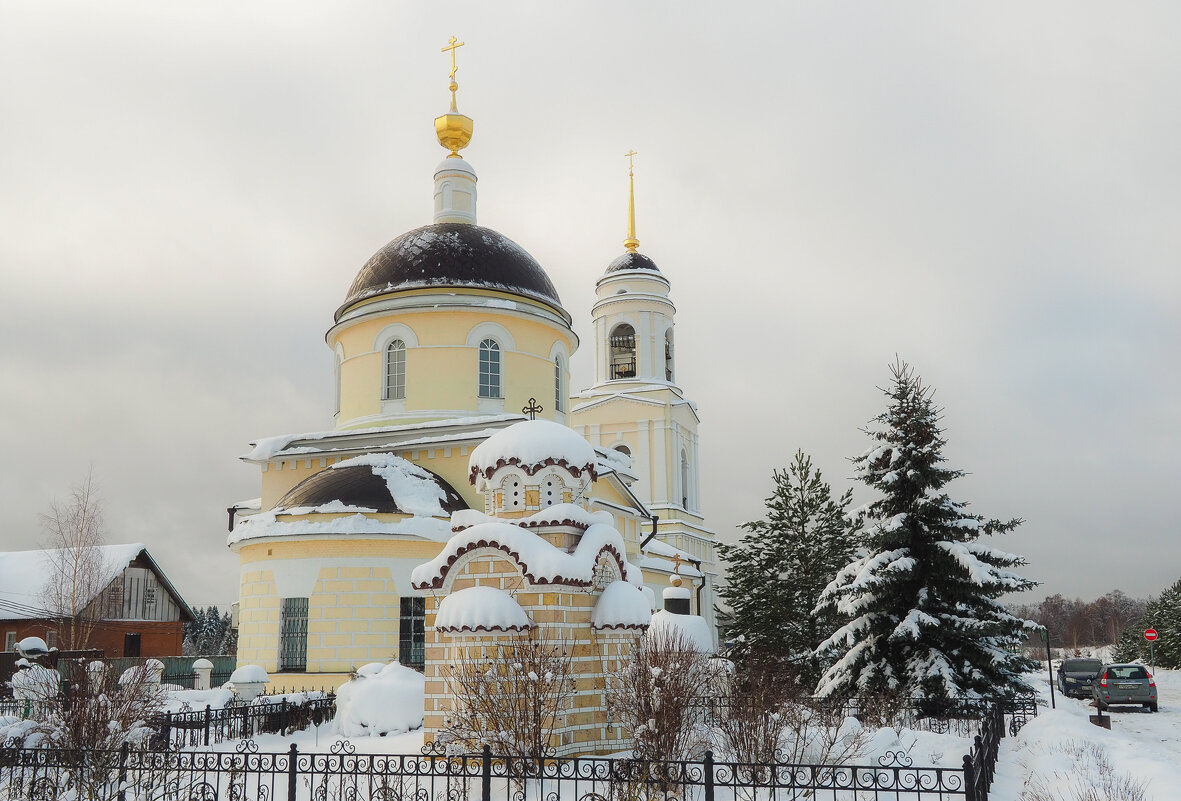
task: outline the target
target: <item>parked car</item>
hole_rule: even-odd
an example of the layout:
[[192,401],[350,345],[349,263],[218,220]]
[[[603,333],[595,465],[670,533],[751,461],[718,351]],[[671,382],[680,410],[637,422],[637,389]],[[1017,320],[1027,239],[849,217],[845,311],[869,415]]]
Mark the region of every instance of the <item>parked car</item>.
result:
[[1092,686],[1093,697],[1100,710],[1112,705],[1141,705],[1153,712],[1158,712],[1158,694],[1154,679],[1143,665],[1135,664],[1109,664],[1103,666]]
[[1095,658],[1067,658],[1059,665],[1057,673],[1057,681],[1058,689],[1064,696],[1082,698],[1091,696],[1093,680],[1103,667],[1102,660]]

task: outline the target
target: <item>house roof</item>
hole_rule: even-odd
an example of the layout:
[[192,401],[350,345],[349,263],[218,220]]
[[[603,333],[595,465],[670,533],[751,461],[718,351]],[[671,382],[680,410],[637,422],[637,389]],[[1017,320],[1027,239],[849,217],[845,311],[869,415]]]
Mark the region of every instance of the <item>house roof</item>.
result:
[[[58,613],[45,608],[43,589],[53,573],[54,556],[62,551],[58,549],[0,552],[0,620],[36,619],[60,617]],[[193,620],[192,611],[142,542],[99,546],[102,556],[102,576],[97,585],[105,588],[120,575],[125,568],[138,559],[145,561],[176,602],[184,619]]]

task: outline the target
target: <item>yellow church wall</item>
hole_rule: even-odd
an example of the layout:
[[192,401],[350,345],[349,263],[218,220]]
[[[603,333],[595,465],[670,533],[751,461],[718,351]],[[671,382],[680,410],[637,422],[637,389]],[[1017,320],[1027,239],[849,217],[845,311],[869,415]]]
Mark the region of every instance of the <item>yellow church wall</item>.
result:
[[[487,413],[487,401],[478,398],[478,347],[468,343],[474,329],[481,324],[494,323],[508,332],[513,342],[502,342],[504,410],[517,411],[531,397],[538,397],[547,408],[542,416],[553,418],[554,410],[544,400],[553,398],[553,364],[551,355],[557,345],[569,356],[577,345],[571,331],[557,324],[492,307],[482,306],[473,308],[386,312],[340,325],[329,332],[328,346],[342,349],[339,427],[368,427],[386,418],[402,423],[439,419],[458,412]],[[381,397],[384,380],[384,344],[390,324],[407,327],[414,333],[406,352],[406,396],[404,401],[384,402]],[[477,295],[521,303],[521,298],[503,293],[448,290],[449,295]],[[424,304],[438,297],[438,292],[400,293],[399,298],[424,294]],[[495,339],[505,339],[490,332]]]

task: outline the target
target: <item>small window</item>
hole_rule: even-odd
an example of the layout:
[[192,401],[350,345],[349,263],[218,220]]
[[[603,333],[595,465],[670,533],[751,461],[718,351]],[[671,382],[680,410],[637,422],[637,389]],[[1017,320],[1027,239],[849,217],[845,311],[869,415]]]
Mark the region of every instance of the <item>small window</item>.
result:
[[58,632],[55,630],[48,630],[46,636],[46,643],[48,648],[51,649],[57,647],[58,637]]
[[335,382],[334,395],[334,414],[339,414],[341,410],[341,402],[342,358],[338,353],[334,358],[334,378]]
[[307,659],[308,609],[308,597],[282,598],[280,625],[279,662],[279,671],[306,671]]
[[16,648],[16,631],[7,631],[5,635],[5,652],[15,652]]
[[501,377],[501,353],[499,344],[493,339],[483,339],[479,346],[479,398],[502,398]]
[[383,394],[384,399],[391,400],[401,400],[405,398],[405,366],[406,346],[404,341],[400,339],[394,339],[387,347],[385,353],[385,378]]
[[399,644],[399,663],[420,671],[425,670],[425,599],[421,597],[402,597],[400,601]]
[[559,412],[565,411],[566,401],[565,397],[563,374],[563,367],[562,356],[555,357],[554,364],[555,405],[555,410]]

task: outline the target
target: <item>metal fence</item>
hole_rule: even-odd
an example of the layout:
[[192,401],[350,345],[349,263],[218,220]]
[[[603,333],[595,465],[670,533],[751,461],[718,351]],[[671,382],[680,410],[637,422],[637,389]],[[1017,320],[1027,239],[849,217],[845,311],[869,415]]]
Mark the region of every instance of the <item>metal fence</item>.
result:
[[197,801],[579,801],[930,801],[987,801],[1000,742],[1006,730],[1006,709],[996,704],[981,721],[981,731],[960,767],[916,767],[904,753],[887,753],[870,765],[760,764],[715,760],[711,751],[700,761],[656,761],[599,757],[535,758],[494,756],[486,746],[482,754],[393,756],[357,754],[350,742],[340,741],[327,753],[300,753],[294,744],[285,752],[261,754],[253,741],[245,740],[231,753],[166,749],[80,752],[48,749],[0,748],[0,799],[54,799],[64,797],[110,801],[147,801],[181,799]]
[[284,697],[268,704],[263,695],[252,704],[214,709],[208,706],[200,710],[167,713],[153,717],[147,722],[158,732],[153,743],[158,747],[182,747],[205,746],[231,740],[246,740],[265,733],[287,734],[327,722],[333,717],[335,709],[335,695],[329,694],[319,698],[311,698],[300,704],[293,703]]

